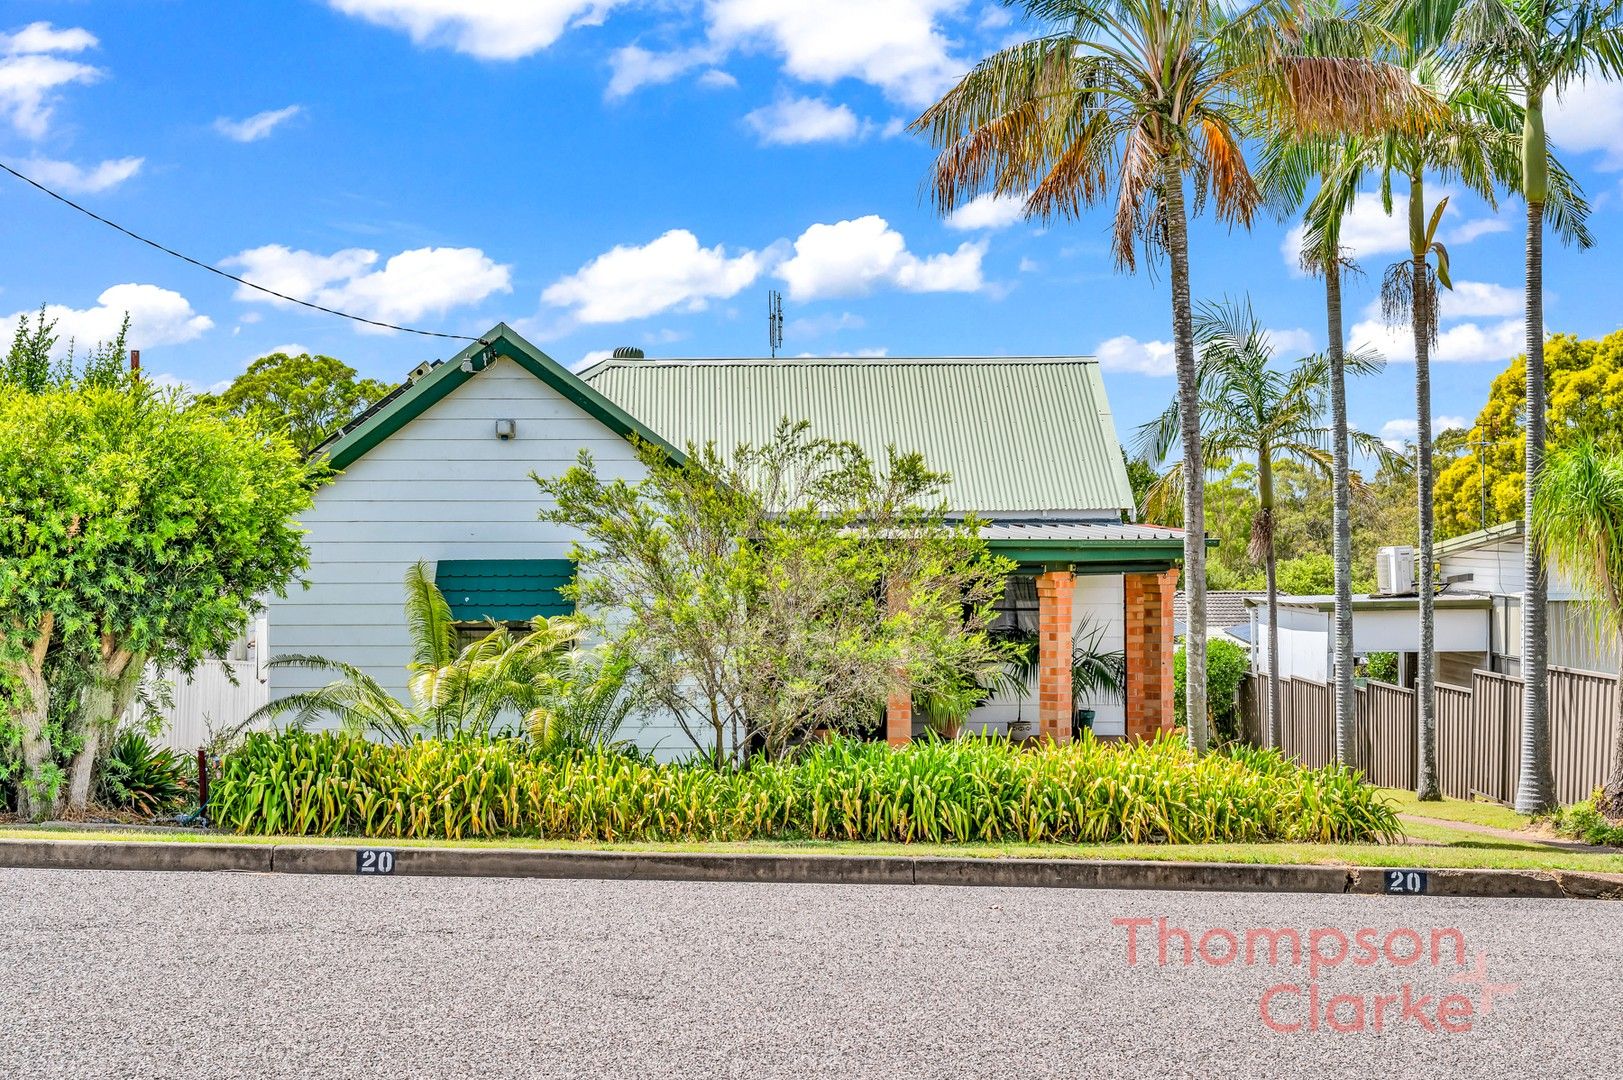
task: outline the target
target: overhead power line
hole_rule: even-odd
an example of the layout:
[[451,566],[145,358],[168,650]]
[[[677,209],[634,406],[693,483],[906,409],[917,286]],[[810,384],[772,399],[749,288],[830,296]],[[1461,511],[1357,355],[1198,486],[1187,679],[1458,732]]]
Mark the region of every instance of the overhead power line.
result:
[[246,287],[293,304],[367,325],[426,337],[458,340],[488,344],[484,339],[472,336],[413,328],[371,319],[284,294],[253,282],[177,251],[101,216],[0,161],[0,169],[69,207],[129,237],[182,261]]

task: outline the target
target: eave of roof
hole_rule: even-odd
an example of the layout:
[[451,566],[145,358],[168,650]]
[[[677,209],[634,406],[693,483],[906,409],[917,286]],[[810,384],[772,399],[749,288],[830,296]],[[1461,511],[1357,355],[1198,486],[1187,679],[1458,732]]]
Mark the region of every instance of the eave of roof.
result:
[[622,438],[643,440],[661,449],[678,461],[684,456],[670,443],[503,323],[499,323],[474,343],[389,398],[376,410],[323,448],[330,464],[336,469],[345,469],[483,370],[496,358],[507,358],[543,382]]
[[1524,532],[1524,524],[1520,519],[1502,523],[1470,533],[1440,541],[1435,545],[1434,554],[1438,557],[1456,554],[1490,544],[1521,538]]

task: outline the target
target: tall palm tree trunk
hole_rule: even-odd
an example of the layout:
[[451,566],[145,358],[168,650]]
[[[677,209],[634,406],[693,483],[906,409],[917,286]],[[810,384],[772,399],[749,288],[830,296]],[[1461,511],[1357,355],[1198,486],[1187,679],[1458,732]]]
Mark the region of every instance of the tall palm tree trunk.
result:
[[1206,672],[1206,601],[1204,500],[1204,470],[1201,447],[1192,306],[1189,287],[1187,223],[1182,171],[1170,163],[1163,171],[1163,197],[1172,290],[1173,335],[1179,399],[1179,416],[1184,472],[1184,518],[1185,530],[1183,578],[1187,604],[1186,663],[1186,720],[1190,744],[1197,754],[1205,752],[1209,741]]
[[1360,767],[1362,757],[1357,744],[1356,697],[1353,680],[1352,563],[1350,509],[1350,454],[1346,399],[1345,350],[1339,253],[1331,251],[1324,265],[1327,320],[1327,351],[1330,364],[1330,397],[1332,417],[1333,485],[1334,637],[1333,647],[1336,760],[1349,767]]
[[1608,816],[1616,817],[1623,812],[1623,648],[1618,656],[1619,670],[1613,696],[1612,740],[1609,769],[1603,792],[1601,808]]
[[[1516,809],[1527,814],[1547,810],[1555,804],[1548,708],[1546,572],[1539,546],[1528,538],[1524,545],[1524,591],[1521,607],[1522,637],[1520,672],[1523,682],[1523,707]],[[1532,521],[1532,505],[1545,458],[1546,408],[1542,288],[1542,243],[1543,205],[1529,201],[1527,209],[1526,274],[1526,391],[1527,407],[1524,494],[1524,521]]]
[[1411,178],[1409,213],[1413,258],[1411,270],[1413,322],[1416,368],[1418,533],[1417,585],[1419,616],[1419,646],[1416,684],[1417,720],[1417,796],[1422,800],[1441,800],[1437,774],[1435,671],[1435,623],[1432,581],[1434,534],[1431,390],[1428,353],[1432,339],[1434,291],[1431,287],[1424,217],[1423,180],[1418,173]]
[[1258,455],[1259,509],[1253,533],[1253,547],[1260,547],[1265,570],[1268,616],[1268,671],[1267,744],[1275,748],[1282,748],[1282,728],[1279,672],[1277,558],[1273,534],[1275,497],[1270,447],[1262,446]]

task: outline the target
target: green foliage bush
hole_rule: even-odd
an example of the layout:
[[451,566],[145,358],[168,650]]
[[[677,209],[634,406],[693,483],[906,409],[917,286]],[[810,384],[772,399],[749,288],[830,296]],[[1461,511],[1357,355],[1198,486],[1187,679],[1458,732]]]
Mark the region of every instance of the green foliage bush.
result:
[[1372,652],[1366,658],[1365,672],[1368,678],[1390,684],[1396,684],[1399,676],[1398,654],[1394,652]]
[[1590,799],[1558,810],[1551,816],[1551,822],[1558,832],[1590,844],[1623,847],[1623,822],[1611,821],[1599,808],[1601,793],[1597,791]]
[[147,815],[157,814],[178,807],[188,796],[188,763],[171,749],[157,747],[140,731],[128,730],[118,736],[102,765],[98,777],[98,799],[106,806]]
[[[1207,643],[1207,694],[1209,718],[1215,737],[1224,742],[1236,740],[1241,735],[1237,693],[1239,687],[1249,670],[1249,658],[1244,648],[1234,642],[1221,638],[1212,638]],[[1186,651],[1181,644],[1174,656],[1175,714],[1177,724],[1186,725]]]
[[756,758],[738,771],[719,771],[704,763],[664,765],[606,750],[551,755],[521,741],[374,743],[345,733],[257,733],[226,758],[211,791],[210,817],[239,833],[434,838],[518,836],[606,841],[813,839],[906,842],[1159,842],[1364,841],[1398,836],[1395,812],[1356,773],[1334,766],[1308,771],[1268,750],[1196,756],[1174,738],[1141,744],[1080,743],[1023,750],[997,739],[930,740],[899,748],[835,738],[781,759]]

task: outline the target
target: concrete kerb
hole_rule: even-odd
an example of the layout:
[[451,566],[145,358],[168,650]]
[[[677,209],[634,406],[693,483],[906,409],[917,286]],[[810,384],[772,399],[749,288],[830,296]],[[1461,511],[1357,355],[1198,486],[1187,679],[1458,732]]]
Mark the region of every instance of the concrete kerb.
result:
[[[356,875],[365,851],[389,851],[387,872],[396,876],[522,877],[564,879],[657,880],[769,883],[936,885],[1198,891],[1380,894],[1386,891],[1386,869],[1366,867],[1120,860],[1087,860],[885,855],[580,851],[328,845],[142,841],[138,842],[0,838],[0,867],[20,868],[239,872]],[[1623,899],[1623,876],[1566,871],[1474,869],[1425,869],[1427,895],[1458,897]]]

